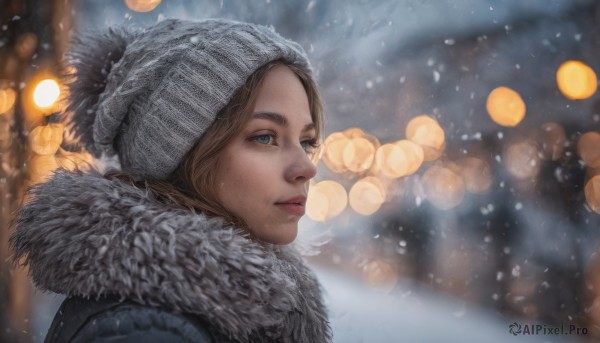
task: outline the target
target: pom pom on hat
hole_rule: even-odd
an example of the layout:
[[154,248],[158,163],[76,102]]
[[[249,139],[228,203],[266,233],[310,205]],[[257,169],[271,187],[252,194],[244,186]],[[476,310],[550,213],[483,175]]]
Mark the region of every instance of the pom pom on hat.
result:
[[70,85],[70,123],[77,138],[96,157],[118,155],[122,170],[137,178],[165,179],[174,171],[188,151],[194,146],[214,120],[217,114],[231,99],[234,94],[254,71],[271,61],[282,59],[310,72],[310,66],[304,50],[296,43],[280,36],[271,29],[263,26],[220,19],[193,21],[167,19],[141,32],[131,32],[112,30],[101,36],[83,36],[76,41],[70,58],[76,69],[75,78]]
[[115,64],[122,58],[127,46],[135,37],[135,33],[119,29],[110,29],[106,32],[101,34],[95,33],[85,33],[76,36],[73,42],[73,46],[67,58],[67,63],[75,69],[75,73],[70,73],[65,76],[69,90],[69,96],[66,117],[70,129],[74,135],[86,148],[89,152],[98,157],[101,152],[94,146],[93,135],[93,128],[99,97],[105,89],[108,75]]

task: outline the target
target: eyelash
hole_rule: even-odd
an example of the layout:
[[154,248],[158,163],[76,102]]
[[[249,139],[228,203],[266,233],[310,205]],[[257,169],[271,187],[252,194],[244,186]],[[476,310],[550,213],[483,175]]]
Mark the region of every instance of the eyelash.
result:
[[[276,145],[276,143],[277,135],[273,134],[261,134],[255,136],[251,138],[251,140],[258,143],[258,144],[265,145]],[[304,147],[304,149],[307,154],[311,154],[320,146],[318,143],[317,139],[313,138],[301,142],[301,144],[305,144],[308,146]],[[258,139],[264,137],[268,137],[272,138],[273,142],[272,144],[266,143],[262,143],[258,142]]]

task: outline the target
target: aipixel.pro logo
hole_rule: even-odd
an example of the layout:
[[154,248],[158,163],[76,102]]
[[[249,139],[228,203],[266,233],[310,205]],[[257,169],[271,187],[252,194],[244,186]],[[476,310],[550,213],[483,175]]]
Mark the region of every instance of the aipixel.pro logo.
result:
[[509,326],[509,332],[515,336],[516,336],[521,333],[522,329],[521,325],[515,322]]
[[509,325],[509,333],[515,336],[520,335],[587,335],[589,330],[585,327],[579,327],[570,323],[568,326],[563,325],[557,326],[551,326],[539,324],[524,324],[522,325],[516,322]]

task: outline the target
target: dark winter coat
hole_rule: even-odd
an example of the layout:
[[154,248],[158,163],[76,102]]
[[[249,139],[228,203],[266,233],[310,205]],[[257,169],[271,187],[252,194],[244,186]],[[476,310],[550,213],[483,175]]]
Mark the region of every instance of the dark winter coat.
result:
[[331,334],[318,282],[292,247],[265,244],[249,239],[242,230],[226,225],[219,219],[168,206],[154,199],[150,193],[125,182],[106,179],[98,175],[58,171],[49,181],[32,189],[31,198],[19,211],[11,241],[16,258],[25,257],[33,280],[39,288],[68,296],[58,313],[47,337],[48,342],[106,342],[232,341],[237,342],[329,342]]

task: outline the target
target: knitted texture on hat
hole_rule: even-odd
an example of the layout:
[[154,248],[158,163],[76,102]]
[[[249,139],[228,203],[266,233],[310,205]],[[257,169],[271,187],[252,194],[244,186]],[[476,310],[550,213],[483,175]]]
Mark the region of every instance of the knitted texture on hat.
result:
[[76,41],[70,59],[76,70],[75,78],[70,89],[71,125],[76,136],[96,157],[118,155],[122,170],[138,178],[165,179],[175,170],[185,155],[197,142],[221,110],[255,70],[271,61],[283,59],[310,72],[310,66],[303,49],[296,43],[282,37],[269,28],[263,26],[220,19],[193,21],[167,19],[141,32],[111,31],[107,34],[84,37]]

